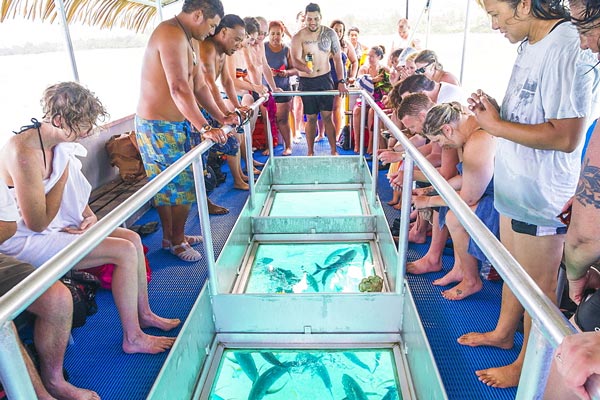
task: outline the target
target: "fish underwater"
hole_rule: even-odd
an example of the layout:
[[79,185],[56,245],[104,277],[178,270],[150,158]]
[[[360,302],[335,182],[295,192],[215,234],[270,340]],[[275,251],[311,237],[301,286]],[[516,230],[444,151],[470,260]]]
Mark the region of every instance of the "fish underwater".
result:
[[319,274],[317,273],[323,272],[322,280],[322,284],[325,285],[328,278],[330,276],[336,272],[340,269],[345,267],[353,260],[356,255],[356,250],[352,249],[339,256],[336,261],[323,267],[315,263],[317,270],[313,274],[313,276]]
[[346,374],[342,375],[342,383],[344,390],[348,400],[368,400],[367,396],[356,381],[353,378]]
[[259,400],[263,399],[266,395],[274,392],[269,392],[269,390],[273,385],[277,381],[286,373],[287,373],[292,365],[291,363],[283,363],[283,367],[278,366],[274,366],[270,368],[259,376],[252,386],[252,387],[248,396],[248,400]]
[[242,370],[248,377],[252,382],[256,381],[258,377],[258,371],[256,365],[252,356],[250,353],[242,352],[234,352],[234,357],[236,361]]
[[365,363],[361,361],[357,355],[351,352],[343,352],[342,354],[347,358],[353,363],[359,367],[369,372],[371,372],[371,370]]

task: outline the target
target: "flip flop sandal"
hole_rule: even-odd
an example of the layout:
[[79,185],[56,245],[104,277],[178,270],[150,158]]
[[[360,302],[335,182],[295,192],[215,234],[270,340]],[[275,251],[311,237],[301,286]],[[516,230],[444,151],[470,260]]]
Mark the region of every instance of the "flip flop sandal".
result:
[[[200,253],[192,248],[187,242],[183,242],[183,243],[179,245],[171,246],[170,251],[174,255],[183,261],[188,262],[195,262],[199,261],[202,257]],[[178,250],[183,249],[183,252]]]
[[[203,237],[200,235],[185,235],[185,238],[186,242],[192,246],[198,245],[203,243]],[[171,249],[171,243],[169,240],[163,239],[162,242],[162,249],[167,251]]]

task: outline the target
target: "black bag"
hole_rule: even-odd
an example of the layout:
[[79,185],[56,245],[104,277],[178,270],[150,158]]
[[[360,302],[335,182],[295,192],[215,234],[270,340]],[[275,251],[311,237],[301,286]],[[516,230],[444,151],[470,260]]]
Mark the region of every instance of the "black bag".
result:
[[206,193],[209,193],[213,191],[217,186],[217,180],[216,176],[212,167],[207,165],[205,168],[204,174],[205,184]]
[[393,236],[399,236],[400,222],[400,217],[394,219],[391,228],[391,232]]
[[72,328],[80,327],[84,325],[88,316],[95,314],[98,308],[95,298],[97,289],[101,286],[99,279],[95,276],[86,272],[80,271],[69,271],[61,280],[64,285],[70,290],[73,298],[73,315]]
[[342,130],[338,141],[338,146],[344,150],[350,150],[351,148],[351,136],[350,127],[349,125],[345,125]]

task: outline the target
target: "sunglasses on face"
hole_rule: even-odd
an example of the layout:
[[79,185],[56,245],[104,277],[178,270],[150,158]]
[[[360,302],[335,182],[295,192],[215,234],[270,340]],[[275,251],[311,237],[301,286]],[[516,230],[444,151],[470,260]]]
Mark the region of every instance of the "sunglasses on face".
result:
[[426,65],[422,67],[415,70],[415,74],[424,74],[427,67],[428,67],[434,62],[431,62]]

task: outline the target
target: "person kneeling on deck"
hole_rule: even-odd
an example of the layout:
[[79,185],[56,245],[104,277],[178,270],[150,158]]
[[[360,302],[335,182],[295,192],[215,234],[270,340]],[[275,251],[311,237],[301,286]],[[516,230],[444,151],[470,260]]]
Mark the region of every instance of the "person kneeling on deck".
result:
[[[221,0],[185,0],[180,14],[159,24],[150,37],[143,60],[140,98],[136,113],[136,136],[147,175],[152,179],[184,155],[194,145],[192,125],[198,130],[204,138],[223,144],[228,140],[222,129],[212,128],[200,112],[197,101],[221,124],[236,124],[236,115],[225,116],[216,105],[204,80],[198,56],[198,42],[203,40],[214,31],[224,14]],[[154,199],[163,229],[163,247],[168,249],[183,261],[194,262],[201,259],[201,254],[190,246],[201,243],[201,236],[184,235],[184,229],[191,204],[196,201],[192,168],[188,167],[158,193]]]
[[[316,3],[311,3],[306,6],[305,13],[305,19],[306,27],[302,29],[292,38],[291,49],[293,63],[299,72],[300,91],[324,91],[338,89],[342,95],[348,94],[348,90],[344,79],[340,79],[334,83],[331,77],[329,59],[333,58],[336,71],[338,77],[343,77],[343,69],[340,42],[334,30],[326,26],[321,25],[321,15],[320,8]],[[336,144],[336,134],[332,119],[333,96],[327,95],[320,96],[303,96],[304,111],[307,117],[306,134],[308,149],[308,156],[314,156],[314,146],[317,123],[317,117],[320,111],[324,124],[325,130],[330,146],[332,155],[337,155]]]
[[[44,91],[42,102],[44,116],[42,122],[32,119],[33,125],[23,127],[19,133],[11,138],[0,152],[0,176],[10,187],[19,207],[20,217],[15,235],[0,245],[0,252],[31,264],[36,268],[74,241],[98,220],[88,205],[91,186],[81,171],[81,163],[77,156],[86,156],[86,149],[77,141],[91,133],[99,117],[107,116],[104,107],[92,92],[75,82],[65,82],[51,86]],[[179,326],[180,320],[161,318],[151,311],[148,299],[146,269],[143,247],[139,235],[129,229],[117,228],[95,248],[75,265],[74,269],[84,269],[106,264],[115,264],[112,288],[123,329],[123,350],[128,353],[158,353],[170,348],[175,339],[170,337],[159,337],[147,335],[141,328],[154,327],[167,331]]]
[[[39,374],[33,362],[20,341],[21,351],[37,397],[41,399],[72,399],[93,400],[101,398],[94,392],[89,390],[78,388],[65,381],[63,373],[63,360],[71,329],[73,306],[71,292],[59,281],[54,284],[26,309],[35,316],[33,335],[34,344],[39,356],[40,366]],[[0,253],[0,297],[5,294],[35,270],[33,266],[6,255]],[[10,238],[16,232],[19,215],[16,205],[5,183],[0,178],[0,243]]]

